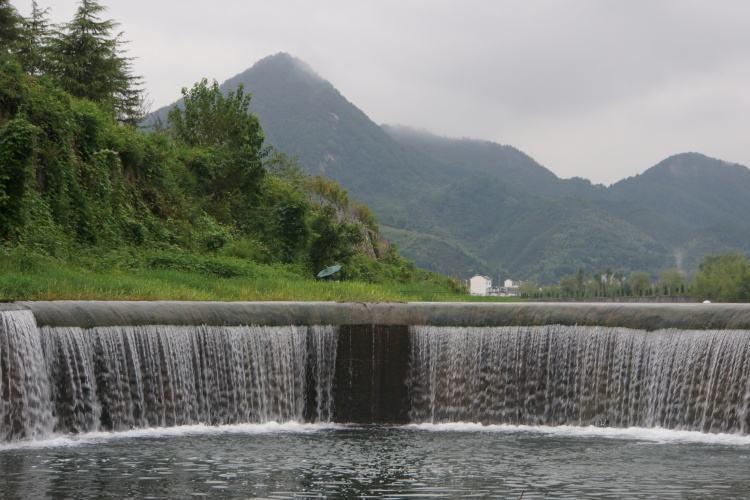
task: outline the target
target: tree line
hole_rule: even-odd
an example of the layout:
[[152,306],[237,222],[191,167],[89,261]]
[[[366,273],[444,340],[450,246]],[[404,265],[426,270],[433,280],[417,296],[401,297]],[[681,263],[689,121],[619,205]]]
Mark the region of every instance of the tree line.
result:
[[728,253],[723,255],[709,256],[702,261],[692,277],[680,270],[675,268],[664,270],[656,276],[644,271],[633,271],[628,274],[607,269],[601,272],[588,274],[581,268],[576,273],[562,278],[556,285],[539,286],[532,282],[522,284],[521,293],[523,297],[533,299],[569,299],[576,300],[616,298],[640,298],[646,300],[662,297],[720,301],[725,302],[750,302],[750,261],[743,253]]

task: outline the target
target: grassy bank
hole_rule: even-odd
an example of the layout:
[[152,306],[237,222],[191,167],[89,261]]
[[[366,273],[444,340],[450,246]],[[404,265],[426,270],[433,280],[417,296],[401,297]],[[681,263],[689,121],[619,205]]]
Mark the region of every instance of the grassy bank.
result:
[[473,299],[448,284],[445,279],[434,279],[426,274],[424,279],[405,283],[386,281],[379,283],[369,283],[358,281],[322,281],[305,278],[292,267],[276,264],[261,264],[237,258],[217,256],[209,257],[186,254],[149,253],[144,255],[114,254],[80,256],[70,261],[16,250],[0,253],[0,299],[5,301],[82,299],[93,300],[290,300],[373,301],[460,301]]

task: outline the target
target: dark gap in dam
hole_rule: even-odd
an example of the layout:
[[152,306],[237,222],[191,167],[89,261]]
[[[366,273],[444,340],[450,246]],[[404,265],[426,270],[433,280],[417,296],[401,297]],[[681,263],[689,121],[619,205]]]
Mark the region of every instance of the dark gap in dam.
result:
[[336,372],[334,384],[335,402],[334,421],[358,423],[406,423],[408,419],[408,409],[409,397],[407,390],[410,352],[409,347],[409,328],[404,326],[361,325],[348,325],[339,327]]

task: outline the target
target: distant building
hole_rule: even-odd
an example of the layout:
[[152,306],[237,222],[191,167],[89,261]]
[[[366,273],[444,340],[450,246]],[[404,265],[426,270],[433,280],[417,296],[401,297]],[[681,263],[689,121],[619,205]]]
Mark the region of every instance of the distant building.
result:
[[501,296],[507,296],[511,297],[520,296],[520,288],[521,282],[510,279],[505,279],[503,283],[503,287],[499,288],[497,294]]
[[520,296],[520,290],[521,282],[509,279],[501,281],[502,285],[503,286],[493,287],[491,278],[481,275],[476,275],[469,279],[469,291],[470,295],[479,296],[500,296],[511,297]]
[[492,289],[492,281],[489,277],[480,275],[476,275],[469,279],[469,289],[470,295],[483,296],[489,295]]

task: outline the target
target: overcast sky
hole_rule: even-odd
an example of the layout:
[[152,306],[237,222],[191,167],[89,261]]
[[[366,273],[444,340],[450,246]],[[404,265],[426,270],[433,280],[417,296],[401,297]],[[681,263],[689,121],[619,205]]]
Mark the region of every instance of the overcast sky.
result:
[[[750,0],[604,0],[514,1],[375,0],[371,1],[141,0],[102,0],[130,41],[136,72],[143,75],[154,109],[174,101],[181,88],[205,76],[220,82],[249,67],[260,58],[283,50],[303,59],[376,122],[408,125],[451,136],[483,138],[518,147],[562,177],[580,176],[605,184],[640,172],[671,154],[693,150],[750,166]],[[75,8],[76,0],[38,0],[41,6],[50,6],[53,21],[68,20]],[[30,10],[31,0],[11,0],[24,15]]]

